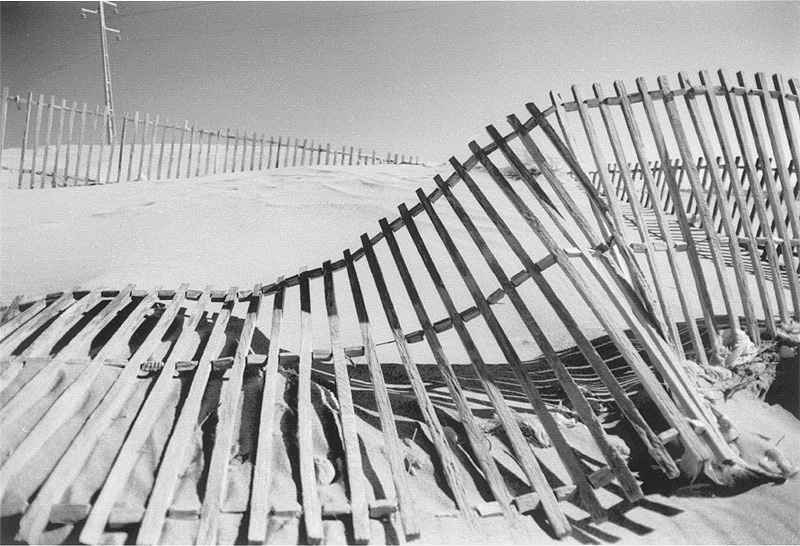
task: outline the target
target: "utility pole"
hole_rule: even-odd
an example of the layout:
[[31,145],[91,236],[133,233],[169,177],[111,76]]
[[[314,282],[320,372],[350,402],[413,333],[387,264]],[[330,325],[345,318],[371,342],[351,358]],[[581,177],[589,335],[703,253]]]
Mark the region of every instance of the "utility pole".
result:
[[108,142],[113,142],[115,131],[115,125],[113,101],[113,96],[110,77],[110,70],[107,37],[106,32],[112,32],[117,34],[117,40],[120,40],[120,31],[106,26],[105,15],[105,4],[111,5],[117,14],[117,4],[106,0],[100,0],[98,3],[99,6],[97,10],[81,9],[82,12],[81,17],[86,21],[87,13],[94,14],[99,14],[102,54],[103,60],[104,88],[105,100],[109,113],[107,120],[107,130]]

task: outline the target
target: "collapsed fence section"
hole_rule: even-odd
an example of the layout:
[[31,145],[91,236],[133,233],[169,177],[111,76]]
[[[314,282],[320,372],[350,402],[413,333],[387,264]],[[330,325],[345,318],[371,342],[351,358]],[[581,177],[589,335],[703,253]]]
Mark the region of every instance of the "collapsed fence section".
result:
[[[379,156],[375,150],[344,146],[339,148],[311,139],[266,136],[266,133],[206,129],[192,124],[136,112],[122,116],[117,135],[110,142],[105,128],[111,115],[107,107],[89,108],[86,103],[58,101],[53,96],[47,102],[42,94],[36,100],[31,92],[27,98],[9,95],[8,88],[4,88],[0,118],[0,167],[17,175],[9,184],[21,189],[106,184],[130,181],[190,178],[217,174],[301,166],[341,166],[385,164],[419,164],[419,156],[391,153]],[[20,148],[7,150],[8,104],[16,104],[24,115]]]

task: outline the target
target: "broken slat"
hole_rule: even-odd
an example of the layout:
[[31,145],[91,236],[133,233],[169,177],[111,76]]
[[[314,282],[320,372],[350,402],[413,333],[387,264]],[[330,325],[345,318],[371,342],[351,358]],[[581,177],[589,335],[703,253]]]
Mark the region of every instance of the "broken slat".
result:
[[[183,302],[181,298],[176,298],[167,307],[147,337],[142,343],[118,377],[100,404],[83,426],[42,487],[28,510],[21,519],[18,537],[32,543],[38,540],[46,525],[52,505],[58,501],[80,472],[85,462],[91,455],[102,433],[119,413],[135,387],[140,362],[149,358],[152,352],[159,343],[179,311]],[[187,289],[185,284],[180,290]]]
[[349,376],[342,344],[331,262],[327,260],[323,265],[323,271],[325,302],[328,318],[338,404],[340,408],[340,419],[349,489],[353,531],[355,542],[368,542],[370,538],[368,509],[357,427],[356,417],[353,403]]
[[402,523],[406,538],[418,537],[420,532],[416,517],[416,507],[410,495],[405,466],[390,399],[381,367],[377,357],[376,349],[372,335],[370,322],[353,259],[348,250],[344,250],[344,257],[364,346],[365,357],[368,365],[385,444],[384,447],[390,466]]
[[425,385],[412,358],[389,292],[385,282],[381,268],[373,249],[372,244],[368,236],[364,233],[361,237],[362,246],[380,298],[390,328],[401,360],[405,368],[420,410],[427,425],[441,464],[448,485],[454,497],[457,506],[460,512],[471,525],[475,526],[475,516],[470,506],[463,484],[461,483],[462,477],[431,400],[426,390]]
[[[524,437],[518,423],[507,404],[499,388],[492,379],[487,366],[464,324],[458,317],[455,307],[443,280],[438,272],[413,220],[402,204],[400,210],[408,230],[446,309],[453,320],[457,332],[487,395],[508,437],[518,461],[533,488],[544,501],[543,505],[548,518],[557,536],[566,536],[571,530],[569,523],[560,509],[549,485],[527,441]],[[533,405],[548,414],[543,399],[524,373],[517,373],[517,377],[521,379],[526,393],[533,391]],[[521,371],[521,365],[518,358],[508,359],[513,368]],[[424,192],[419,191],[417,195],[424,199]],[[425,207],[430,216],[431,210],[429,205]],[[465,272],[460,270],[462,277],[466,277]],[[544,421],[549,415],[539,417]],[[484,308],[484,318],[488,321]],[[499,326],[495,321],[491,325]],[[441,227],[435,223],[437,230]]]
[[253,480],[250,502],[248,533],[248,541],[252,544],[261,544],[267,541],[267,529],[270,506],[268,495],[272,481],[273,470],[272,465],[274,449],[273,445],[275,432],[275,408],[277,401],[277,380],[279,365],[280,344],[285,290],[282,276],[275,282],[279,288],[274,294],[271,330],[263,386],[256,459],[254,463]]
[[211,370],[211,360],[218,356],[224,345],[226,337],[225,332],[236,303],[236,286],[229,288],[221,309],[214,323],[204,350],[196,369],[190,388],[165,450],[145,512],[136,538],[137,544],[155,544],[159,542],[167,511],[171,504],[181,474],[197,423],[203,397]]
[[[493,458],[489,453],[463,391],[445,354],[431,323],[393,233],[386,219],[380,219],[380,225],[415,312],[422,327],[442,377],[459,415],[460,420],[466,431],[469,442],[491,490],[503,509],[509,523],[513,525],[513,514],[510,510],[511,496]],[[553,524],[559,536],[563,536],[568,528],[560,528]]]
[[206,483],[196,544],[217,544],[220,512],[227,489],[227,478],[236,425],[239,414],[246,360],[251,344],[263,297],[260,283],[254,287],[249,303],[246,315],[228,378],[222,389],[220,404],[217,410],[218,420],[216,428],[214,445],[208,467],[208,477]]
[[311,298],[307,270],[303,268],[299,271],[300,290],[301,326],[300,358],[298,370],[297,417],[300,479],[304,521],[306,530],[307,540],[311,543],[321,543],[324,537],[322,525],[320,501],[318,495],[314,462],[313,433],[312,425],[314,417],[314,410],[311,399],[312,369],[312,333]]
[[[90,514],[80,534],[80,541],[86,544],[94,544],[99,541],[118,498],[125,489],[130,475],[140,456],[140,450],[149,437],[154,426],[162,412],[172,385],[176,360],[190,356],[196,327],[208,301],[208,293],[198,302],[192,312],[192,317],[184,324],[180,334],[163,366],[118,453],[113,465],[93,506]],[[184,294],[176,293],[175,298],[181,298]]]

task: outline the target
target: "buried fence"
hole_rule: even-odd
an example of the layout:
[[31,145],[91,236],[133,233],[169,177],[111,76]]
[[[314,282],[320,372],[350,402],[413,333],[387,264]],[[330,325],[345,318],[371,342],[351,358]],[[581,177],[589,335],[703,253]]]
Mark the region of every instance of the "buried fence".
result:
[[[41,298],[16,297],[3,314],[0,335],[4,404],[0,410],[3,423],[20,422],[0,470],[0,487],[5,513],[19,515],[18,541],[53,541],[76,527],[81,543],[113,539],[157,544],[172,522],[190,520],[191,530],[182,538],[201,544],[223,542],[221,526],[237,513],[234,536],[250,542],[324,541],[335,519],[357,543],[375,540],[378,518],[402,537],[424,536],[426,515],[415,504],[421,489],[435,486],[414,475],[410,449],[424,443],[461,522],[478,529],[484,516],[499,516],[508,528],[527,533],[520,516],[539,506],[553,535],[563,538],[573,529],[562,503],[572,499],[597,524],[609,516],[596,491],[611,484],[631,503],[645,498],[640,483],[608,436],[590,399],[601,389],[645,447],[650,464],[671,478],[701,474],[729,486],[738,469],[766,479],[781,479],[781,469],[748,465],[727,442],[722,418],[693,385],[684,368],[687,357],[703,366],[723,363],[728,338],[774,336],[800,318],[800,300],[789,231],[797,238],[796,203],[778,199],[778,186],[792,196],[784,146],[797,153],[795,95],[786,94],[779,76],[772,92],[759,73],[756,88],[732,84],[722,72],[720,86],[701,71],[702,86],[691,86],[683,73],[675,91],[662,76],[654,92],[639,78],[635,94],[616,82],[616,96],[584,100],[573,86],[574,102],[556,101],[544,111],[530,102],[526,121],[509,115],[510,133],[487,127],[490,144],[470,143],[466,161],[451,160],[452,174],[436,178],[434,191],[418,190],[414,205],[400,204],[396,220],[381,219],[376,236],[362,235],[361,246],[311,269],[250,290],[136,290],[132,285],[116,290],[71,290]],[[718,145],[729,168],[741,155],[753,189],[748,199],[731,171],[733,200],[745,211],[752,200],[766,226],[768,210],[790,223],[776,222],[780,243],[766,230],[765,259],[748,215],[741,215],[747,244],[740,248],[727,198],[718,200],[725,238],[714,229],[706,195],[720,192],[720,172],[710,169],[711,189],[702,186],[694,161],[693,141],[710,162]],[[643,166],[653,148],[664,165],[680,156],[696,200],[703,229],[690,224],[674,171],[664,171],[675,213],[652,207],[658,230],[646,226],[638,188],[631,183],[625,153],[630,146]],[[544,384],[557,384],[569,409],[585,426],[599,454],[590,466],[557,424]],[[360,394],[373,400],[382,441],[378,452],[360,448],[367,438],[353,378],[361,368]],[[535,455],[519,412],[536,414],[557,456],[558,469]],[[403,396],[416,404],[419,438],[398,419],[398,392],[386,372],[396,363],[405,372]],[[581,312],[597,319],[625,370],[610,366],[579,325]],[[631,198],[626,212],[602,168],[604,147],[611,147]],[[157,461],[145,494],[132,499],[126,486],[136,474],[143,449]],[[483,395],[504,434],[502,442],[487,442],[486,422],[467,393],[471,389]],[[329,480],[319,481],[328,448],[341,464],[340,498],[330,501]],[[552,342],[563,329],[584,358],[580,371],[567,364]],[[204,468],[189,489],[202,492],[195,506],[177,502],[191,460]],[[760,123],[766,121],[777,174],[764,170],[766,198],[756,180],[754,145],[763,164],[769,164],[767,136]],[[549,375],[545,381],[522,358],[525,342],[539,346]],[[499,351],[510,376],[500,383],[487,357],[489,346]],[[251,460],[253,470],[233,488],[234,463]],[[661,199],[651,171],[644,170],[644,188],[653,203]],[[240,428],[254,431],[255,456],[238,441]],[[468,388],[453,368],[463,360],[476,378]],[[632,396],[632,380],[653,404],[646,413]],[[256,392],[261,413],[245,414],[242,403]],[[46,445],[49,456],[28,475],[26,465]],[[569,129],[569,112],[580,115],[582,140]],[[547,159],[549,146],[569,168],[570,176]],[[508,313],[524,327],[525,336],[509,334]],[[209,396],[217,418],[208,424],[201,409]],[[323,368],[331,374],[329,395],[319,394]],[[599,111],[608,139],[601,138],[592,121]],[[657,267],[655,252],[666,252],[669,270]],[[604,191],[598,192],[587,173],[596,169]],[[426,364],[437,375],[436,386],[420,372]],[[426,362],[413,349],[424,342],[430,351]],[[624,144],[614,117],[621,116],[628,139]],[[319,419],[337,423],[320,436]],[[700,306],[692,305],[688,284],[694,284]],[[785,114],[781,128],[774,115],[774,102]],[[109,456],[98,481],[96,461]],[[555,315],[551,322],[538,321],[547,308]],[[688,348],[682,342],[679,324],[688,329]],[[32,394],[52,392],[45,405]],[[624,221],[628,213],[635,217],[635,232]],[[691,122],[675,103],[683,98]],[[668,303],[678,297],[681,317]],[[325,342],[312,334],[321,323]],[[648,266],[640,266],[636,253],[644,253]],[[508,475],[525,487],[512,490]],[[713,121],[714,133],[707,132],[704,117]],[[487,498],[474,494],[477,481]],[[256,391],[242,389],[255,378]],[[739,146],[732,144],[731,123]]]
[[[17,172],[16,188],[38,188],[115,183],[125,181],[189,178],[229,172],[253,171],[293,166],[392,164],[419,164],[419,157],[389,153],[384,157],[362,148],[344,146],[340,149],[309,139],[267,136],[258,132],[247,133],[240,130],[208,130],[186,121],[180,122],[137,112],[123,116],[113,141],[109,143],[107,129],[109,114],[107,107],[96,106],[93,111],[85,102],[80,106],[74,101],[70,107],[63,98],[59,103],[53,96],[48,103],[42,94],[36,100],[31,92],[27,98],[9,95],[8,88],[4,88],[2,110],[0,117],[0,164],[4,170]],[[9,157],[11,150],[3,150],[7,146],[8,106],[15,102],[24,116],[18,157]]]

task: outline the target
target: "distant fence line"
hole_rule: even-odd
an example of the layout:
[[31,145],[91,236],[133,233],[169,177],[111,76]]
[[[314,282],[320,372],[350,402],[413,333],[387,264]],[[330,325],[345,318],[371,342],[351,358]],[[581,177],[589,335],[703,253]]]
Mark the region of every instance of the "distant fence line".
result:
[[[0,118],[0,166],[8,170],[18,170],[17,188],[37,188],[103,184],[140,180],[198,177],[220,173],[262,170],[281,167],[314,165],[419,164],[419,158],[390,152],[384,157],[362,148],[343,146],[339,149],[308,138],[273,137],[259,132],[208,130],[186,121],[180,122],[157,116],[124,113],[115,141],[109,142],[105,128],[110,113],[107,107],[96,106],[93,110],[74,101],[70,108],[64,98],[58,103],[53,96],[48,103],[41,94],[37,101],[30,92],[27,98],[9,95],[9,88],[3,88]],[[8,123],[8,103],[24,106],[24,122],[18,161],[12,158],[17,167],[5,166],[3,161]]]

